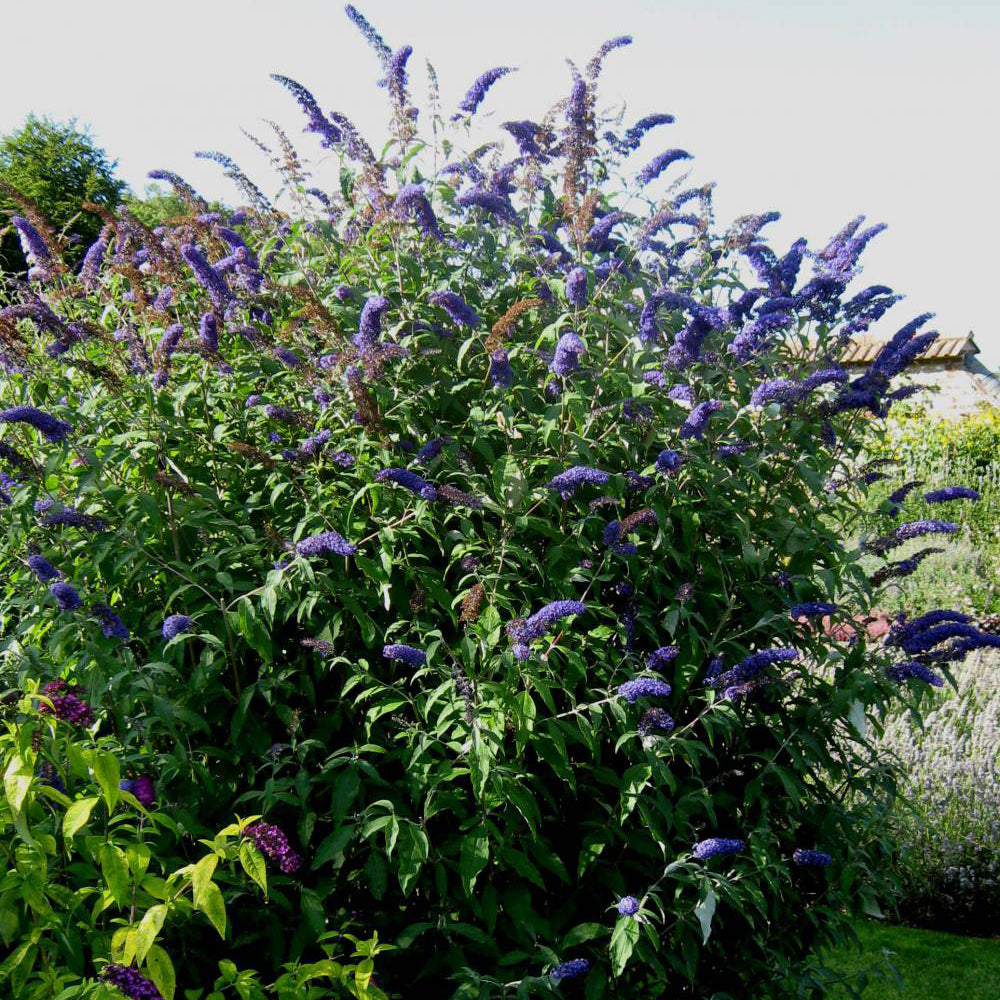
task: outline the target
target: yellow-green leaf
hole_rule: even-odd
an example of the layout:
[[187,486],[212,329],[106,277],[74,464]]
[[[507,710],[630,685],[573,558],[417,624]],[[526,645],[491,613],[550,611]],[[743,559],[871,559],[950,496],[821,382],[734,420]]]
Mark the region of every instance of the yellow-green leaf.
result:
[[176,981],[175,971],[171,960],[167,952],[158,945],[152,945],[146,957],[146,968],[150,978],[157,987],[165,1000],[173,1000]]
[[167,913],[167,904],[159,904],[150,908],[144,915],[137,928],[136,945],[136,958],[139,963],[143,961],[163,926]]
[[88,822],[93,809],[99,801],[98,797],[94,796],[80,799],[73,802],[64,814],[62,827],[64,838],[68,840]]
[[265,859],[259,850],[252,842],[245,840],[240,844],[239,859],[242,867],[255,883],[259,885],[263,892],[267,895],[267,876]]

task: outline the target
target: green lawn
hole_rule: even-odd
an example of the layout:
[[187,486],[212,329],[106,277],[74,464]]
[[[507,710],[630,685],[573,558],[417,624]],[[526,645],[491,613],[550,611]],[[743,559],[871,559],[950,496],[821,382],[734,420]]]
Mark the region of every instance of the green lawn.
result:
[[883,925],[872,923],[858,929],[864,948],[862,953],[847,951],[828,956],[831,967],[843,971],[860,970],[881,963],[883,948],[892,953],[889,958],[906,984],[901,992],[892,978],[873,981],[864,992],[864,1000],[998,1000],[1000,996],[1000,941]]

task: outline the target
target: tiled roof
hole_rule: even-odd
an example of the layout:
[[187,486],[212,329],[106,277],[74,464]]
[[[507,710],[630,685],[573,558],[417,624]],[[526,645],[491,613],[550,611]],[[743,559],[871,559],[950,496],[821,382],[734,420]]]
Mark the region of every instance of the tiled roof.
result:
[[[940,337],[929,345],[917,358],[917,362],[937,362],[951,360],[960,360],[966,355],[980,353],[971,333],[966,335],[955,337]],[[848,343],[839,359],[842,364],[870,364],[888,341],[871,338],[857,338]],[[803,348],[795,345],[792,352],[798,356],[811,355],[816,351],[812,345]]]

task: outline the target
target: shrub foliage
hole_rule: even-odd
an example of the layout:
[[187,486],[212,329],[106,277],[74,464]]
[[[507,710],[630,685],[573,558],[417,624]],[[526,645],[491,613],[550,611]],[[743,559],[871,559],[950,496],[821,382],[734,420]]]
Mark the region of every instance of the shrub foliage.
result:
[[[916,320],[898,332],[871,373],[851,384],[835,360],[839,338],[874,322],[894,299],[878,286],[847,296],[861,250],[875,232],[853,221],[822,250],[770,251],[760,233],[773,216],[747,216],[723,234],[712,229],[710,187],[657,189],[687,153],[648,154],[646,133],[671,119],[652,115],[627,129],[596,114],[596,82],[608,42],[542,123],[505,122],[504,142],[460,152],[499,69],[477,80],[452,121],[431,108],[428,140],[419,140],[405,76],[409,47],[392,52],[356,10],[348,8],[383,60],[393,136],[379,155],[341,113],[326,114],[300,84],[278,77],[306,111],[309,131],[341,161],[331,190],[316,188],[282,130],[276,156],[296,208],[278,211],[228,156],[209,152],[245,192],[246,208],[212,212],[180,177],[156,170],[187,203],[187,215],[153,230],[119,207],[75,275],[40,220],[21,220],[34,270],[2,310],[4,502],[3,675],[6,687],[0,929],[12,950],[0,968],[4,991],[15,997],[126,995],[251,996],[547,996],[580,988],[589,996],[819,996],[829,978],[809,957],[884,893],[893,774],[869,739],[869,716],[931,675],[924,653],[875,652],[848,622],[871,607],[874,593],[840,531],[863,507],[867,473],[857,468],[865,415],[883,416],[898,392],[894,378],[927,339]],[[947,527],[886,521],[885,559],[900,538]],[[638,182],[619,179],[623,162],[645,140]]]

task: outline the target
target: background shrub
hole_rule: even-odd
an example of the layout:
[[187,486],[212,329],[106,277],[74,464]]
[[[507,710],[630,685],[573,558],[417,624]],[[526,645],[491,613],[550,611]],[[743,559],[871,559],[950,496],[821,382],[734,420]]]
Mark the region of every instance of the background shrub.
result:
[[[211,152],[249,200],[245,210],[214,212],[177,176],[157,170],[189,207],[186,217],[152,230],[119,207],[75,278],[39,230],[32,278],[2,311],[4,382],[3,676],[8,687],[2,925],[15,954],[0,970],[16,996],[48,996],[53,981],[84,996],[104,960],[159,984],[206,990],[221,976],[298,977],[280,996],[307,997],[334,986],[369,996],[374,929],[395,948],[379,956],[378,989],[431,996],[551,995],[581,979],[587,995],[779,997],[822,993],[813,948],[842,940],[888,888],[889,812],[896,781],[866,723],[900,693],[916,699],[939,645],[900,668],[900,653],[812,623],[867,613],[878,596],[841,534],[866,508],[859,409],[886,414],[906,363],[932,336],[904,326],[870,375],[853,382],[830,361],[803,362],[791,345],[811,338],[833,353],[841,335],[869,326],[892,302],[878,286],[846,297],[870,230],[857,219],[805,262],[803,243],[777,256],[759,234],[773,215],[745,217],[723,235],[712,232],[710,187],[646,198],[647,185],[688,153],[671,149],[646,162],[635,184],[610,179],[663,115],[623,128],[595,113],[600,60],[627,40],[607,43],[543,123],[505,123],[519,154],[455,146],[502,69],[476,80],[450,125],[432,108],[433,140],[417,141],[402,48],[393,53],[355,9],[347,9],[383,59],[393,136],[379,157],[342,114],[326,115],[304,87],[280,77],[342,165],[329,190],[307,188],[302,161],[278,130],[295,213],[280,213],[225,154]],[[224,963],[217,943],[219,903],[226,913]],[[85,913],[70,904],[80,894],[101,901]],[[204,856],[212,879],[195,883]]]

